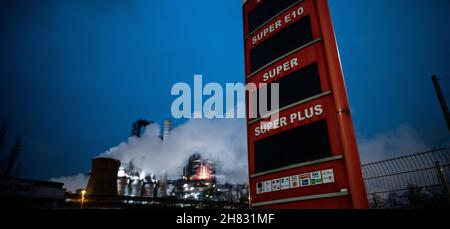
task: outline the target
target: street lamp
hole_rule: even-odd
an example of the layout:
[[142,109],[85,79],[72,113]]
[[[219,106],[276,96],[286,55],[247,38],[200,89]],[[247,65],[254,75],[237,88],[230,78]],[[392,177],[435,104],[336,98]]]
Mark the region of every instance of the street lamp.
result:
[[81,195],[81,208],[83,208],[85,195],[86,191],[84,190],[82,190],[81,193],[82,197]]

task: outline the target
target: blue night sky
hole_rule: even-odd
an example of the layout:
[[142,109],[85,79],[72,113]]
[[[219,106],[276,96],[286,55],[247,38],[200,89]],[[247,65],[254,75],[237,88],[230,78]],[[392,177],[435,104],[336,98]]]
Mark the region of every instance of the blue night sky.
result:
[[[190,1],[178,0],[96,0],[54,0],[36,1],[8,0],[0,2],[0,121],[7,121],[11,137],[19,133],[23,135],[22,177],[45,179],[89,171],[92,158],[126,139],[130,132],[131,123],[140,118],[150,119],[160,123],[171,116],[170,107],[174,97],[169,94],[172,84],[179,82],[193,82],[193,74],[203,74],[203,82],[244,82],[244,68],[241,0],[194,0]],[[334,22],[356,130],[358,137],[368,138],[391,131],[405,124],[416,130],[421,140],[429,146],[441,145],[450,142],[448,132],[430,78],[433,73],[450,80],[450,0],[423,1],[419,0],[329,0]],[[450,92],[450,81],[441,81],[444,91]]]

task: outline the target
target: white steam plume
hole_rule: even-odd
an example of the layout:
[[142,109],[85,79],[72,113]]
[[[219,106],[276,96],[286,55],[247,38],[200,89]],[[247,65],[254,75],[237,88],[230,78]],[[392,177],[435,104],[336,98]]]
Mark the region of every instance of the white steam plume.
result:
[[216,162],[217,168],[217,173],[222,181],[237,183],[247,183],[248,179],[246,127],[244,119],[193,119],[171,130],[168,140],[160,141],[160,128],[157,124],[152,124],[147,127],[144,134],[140,138],[134,137],[129,137],[127,141],[122,143],[102,154],[98,157],[108,157],[117,159],[124,163],[132,162],[137,167],[143,170],[144,173],[160,175],[167,172],[172,180],[178,178],[182,175],[182,170],[190,156],[195,153],[200,153],[204,159],[208,159]]
[[68,176],[56,178],[51,178],[50,181],[55,182],[64,183],[64,187],[68,192],[77,193],[75,192],[79,189],[85,189],[87,185],[88,181],[89,178],[82,173],[79,173],[79,174],[72,176]]
[[[126,141],[100,155],[100,157],[110,157],[118,159],[123,163],[132,162],[146,173],[152,173],[159,175],[167,172],[172,179],[178,178],[182,173],[182,169],[190,155],[197,152],[201,154],[203,158],[215,161],[218,167],[218,178],[222,181],[227,181],[233,183],[248,183],[247,151],[245,119],[217,119],[213,120],[203,119],[194,119],[173,129],[168,139],[162,143],[160,139],[160,127],[155,124],[149,125],[141,138],[131,137]],[[404,125],[385,133],[378,134],[371,138],[360,138],[359,146],[362,163],[381,160],[411,153],[418,152],[429,149],[427,145],[413,128]],[[77,175],[50,179],[52,181],[64,183],[64,187],[70,192],[74,192],[78,189],[83,189],[87,186],[88,177],[81,173]]]
[[367,139],[362,137],[359,143],[359,148],[361,156],[362,163],[383,160],[390,158],[419,152],[424,151],[430,149],[427,145],[420,137],[416,130],[411,127],[406,125],[402,125],[396,129],[385,133],[381,133],[376,135],[372,138]]

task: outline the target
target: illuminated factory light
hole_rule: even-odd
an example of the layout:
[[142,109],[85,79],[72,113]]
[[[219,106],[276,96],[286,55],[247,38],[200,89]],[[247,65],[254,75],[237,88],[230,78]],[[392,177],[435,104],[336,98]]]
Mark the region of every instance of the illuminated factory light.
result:
[[127,175],[124,168],[120,168],[117,175],[119,177],[127,177]]

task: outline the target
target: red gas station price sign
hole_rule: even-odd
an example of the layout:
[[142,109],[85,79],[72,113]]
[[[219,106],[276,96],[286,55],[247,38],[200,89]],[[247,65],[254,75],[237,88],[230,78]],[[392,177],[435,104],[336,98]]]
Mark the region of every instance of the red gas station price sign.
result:
[[249,95],[256,93],[266,84],[279,83],[279,108],[276,119],[260,118],[258,110],[251,110],[254,104],[247,98],[247,114],[256,114],[255,118],[247,118],[250,185],[250,202],[252,208],[367,208],[368,206],[354,131],[336,43],[327,0],[248,0],[243,5],[246,76],[246,83],[263,84],[250,91]]

